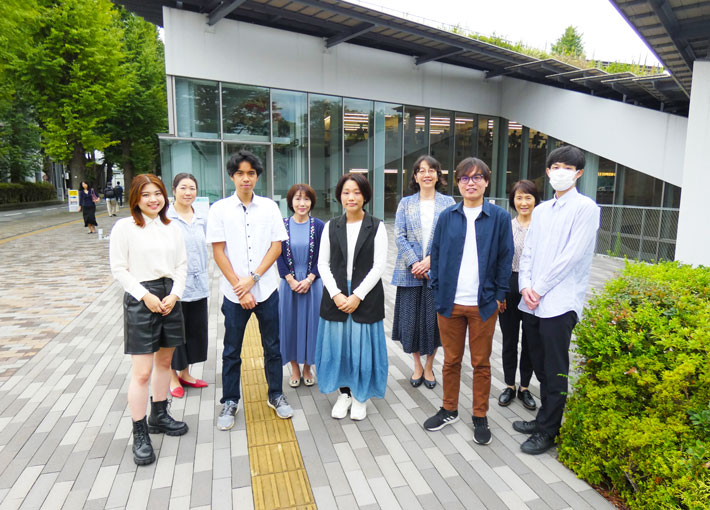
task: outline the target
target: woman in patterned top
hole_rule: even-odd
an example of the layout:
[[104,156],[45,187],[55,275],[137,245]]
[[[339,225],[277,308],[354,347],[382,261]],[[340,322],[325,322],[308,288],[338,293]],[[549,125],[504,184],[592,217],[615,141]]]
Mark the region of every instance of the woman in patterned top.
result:
[[[512,265],[512,273],[510,281],[510,291],[506,296],[505,309],[499,316],[499,322],[503,337],[502,356],[502,362],[506,387],[499,397],[498,402],[500,406],[508,406],[516,395],[515,382],[518,365],[518,341],[520,337],[520,327],[522,319],[522,312],[517,308],[521,298],[518,281],[519,262],[534,207],[540,202],[539,192],[534,182],[527,180],[521,180],[514,184],[509,195],[509,201],[510,207],[516,209],[517,215],[512,221],[512,227],[515,250]],[[532,364],[529,356],[526,336],[523,330],[521,352],[519,361],[520,377],[520,384],[517,395],[526,409],[536,410],[536,403],[528,388],[533,372]]]

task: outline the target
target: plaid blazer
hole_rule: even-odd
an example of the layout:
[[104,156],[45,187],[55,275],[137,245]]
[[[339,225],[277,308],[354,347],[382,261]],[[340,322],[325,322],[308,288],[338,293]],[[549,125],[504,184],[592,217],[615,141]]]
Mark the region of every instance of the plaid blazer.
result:
[[419,202],[420,193],[402,198],[397,209],[394,231],[398,252],[392,279],[392,285],[406,287],[413,287],[425,285],[427,280],[416,279],[411,273],[411,265],[421,260],[430,253],[434,230],[440,213],[448,207],[455,204],[454,199],[450,196],[436,192],[435,199],[434,224],[432,225],[430,238],[426,247],[422,246],[423,242]]

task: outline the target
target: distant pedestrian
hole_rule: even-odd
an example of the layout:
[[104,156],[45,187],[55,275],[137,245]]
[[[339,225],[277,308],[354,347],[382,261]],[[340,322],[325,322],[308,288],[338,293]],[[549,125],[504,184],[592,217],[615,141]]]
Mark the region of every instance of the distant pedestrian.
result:
[[97,222],[95,214],[96,212],[96,204],[99,200],[99,199],[94,190],[86,181],[82,181],[79,193],[79,211],[82,211],[85,227],[88,227],[88,234],[96,233]]
[[[283,220],[288,234],[288,240],[282,242],[282,251],[277,263],[281,280],[279,294],[280,335],[282,363],[291,363],[291,376],[289,382],[290,387],[299,387],[302,375],[305,386],[312,386],[315,382],[313,368],[319,316],[323,286],[317,267],[321,236],[324,224],[321,220],[309,215],[316,202],[316,193],[308,184],[294,184],[287,193],[287,203],[290,210],[294,212],[293,216]],[[298,364],[304,364],[302,374]]]
[[316,346],[315,363],[318,373],[318,386],[323,393],[340,392],[331,412],[334,419],[344,419],[350,409],[351,420],[364,420],[367,414],[367,402],[371,397],[384,398],[387,384],[388,362],[383,322],[385,314],[382,278],[387,262],[387,233],[383,222],[367,213],[363,208],[372,198],[372,188],[362,173],[349,173],[342,176],[336,186],[336,198],[344,208],[345,214],[326,223],[322,234],[318,267],[324,286]]
[[172,190],[176,201],[167,211],[168,218],[181,228],[185,239],[187,258],[187,278],[185,291],[181,300],[185,329],[185,345],[177,346],[174,352],[171,365],[171,373],[170,392],[173,397],[180,398],[184,397],[184,386],[199,388],[208,387],[207,383],[190,375],[190,365],[206,361],[208,350],[208,306],[209,284],[207,266],[208,256],[206,240],[206,231],[207,217],[199,214],[192,206],[197,196],[198,186],[196,178],[188,173],[179,173],[174,177]]
[[[110,238],[110,262],[112,274],[126,291],[123,298],[124,320],[124,352],[131,355],[132,370],[128,391],[128,403],[133,425],[133,454],[135,464],[145,465],[156,461],[149,433],[163,433],[173,436],[184,435],[188,430],[187,424],[173,419],[169,414],[167,396],[170,380],[170,366],[174,348],[185,343],[183,320],[180,300],[185,289],[187,263],[184,238],[181,229],[167,218],[167,195],[162,181],[152,174],[142,174],[133,179],[129,192],[129,205],[132,216],[119,220],[113,227]],[[146,422],[146,414],[151,376],[152,383],[151,412]]]
[[[418,158],[414,165],[409,189],[416,193],[400,200],[397,211],[394,230],[398,252],[391,284],[397,286],[392,333],[392,339],[401,342],[403,351],[412,354],[414,363],[410,384],[414,387],[424,385],[431,390],[436,386],[433,370],[433,362],[441,343],[434,302],[433,292],[429,287],[430,253],[434,230],[441,212],[455,203],[453,198],[440,193],[436,190],[442,187],[443,177],[439,162],[432,157],[424,155]],[[424,367],[421,359],[424,354],[427,358]]]
[[116,216],[118,212],[118,205],[113,188],[109,183],[104,190],[104,197],[106,201],[107,211],[109,216]]
[[119,206],[123,207],[123,201],[122,203],[123,195],[123,189],[121,186],[120,182],[117,181],[114,190],[115,197],[116,197],[119,203]]

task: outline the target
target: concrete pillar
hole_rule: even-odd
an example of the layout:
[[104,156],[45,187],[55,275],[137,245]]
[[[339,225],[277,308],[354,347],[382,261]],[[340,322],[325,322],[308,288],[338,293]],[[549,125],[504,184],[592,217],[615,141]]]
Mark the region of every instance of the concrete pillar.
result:
[[705,219],[707,214],[707,192],[710,181],[707,164],[707,146],[710,141],[710,60],[695,60],[693,68],[692,88],[686,138],[686,142],[679,218],[675,256],[677,260],[689,264],[710,266],[710,237]]
[[586,152],[585,155],[586,161],[584,173],[577,183],[578,191],[596,201],[597,186],[598,182],[599,160],[599,156],[590,152]]

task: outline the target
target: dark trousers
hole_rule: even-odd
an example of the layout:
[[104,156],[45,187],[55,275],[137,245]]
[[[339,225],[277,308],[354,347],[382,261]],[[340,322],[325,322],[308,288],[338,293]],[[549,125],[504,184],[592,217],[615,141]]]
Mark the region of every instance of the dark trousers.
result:
[[225,328],[222,375],[223,397],[219,402],[223,403],[227,400],[239,401],[241,396],[240,390],[241,368],[242,361],[241,354],[244,335],[246,326],[252,314],[256,314],[259,326],[264,356],[264,366],[269,398],[282,394],[282,360],[280,352],[278,302],[278,292],[274,291],[268,299],[256,305],[255,309],[249,310],[243,309],[240,304],[232,302],[225,298],[222,305],[222,311],[225,317]]
[[527,336],[530,356],[535,373],[540,382],[541,404],[536,417],[539,429],[553,437],[559,433],[568,391],[569,355],[569,348],[572,332],[578,320],[575,311],[570,311],[562,315],[550,318],[539,318],[531,314],[523,313],[523,328]]
[[[521,298],[518,281],[518,272],[513,272],[510,279],[510,291],[506,296],[506,310],[499,315],[499,322],[502,335],[502,364],[505,383],[509,386],[514,386],[518,367],[518,341],[520,337],[520,329],[523,313],[518,308]],[[529,354],[527,336],[523,328],[519,361],[520,377],[520,386],[528,387],[533,373],[533,369]]]

